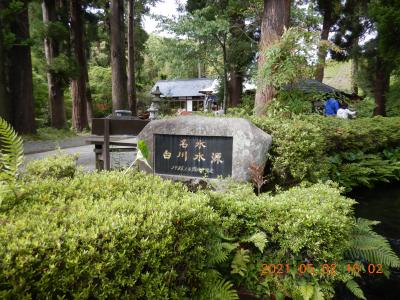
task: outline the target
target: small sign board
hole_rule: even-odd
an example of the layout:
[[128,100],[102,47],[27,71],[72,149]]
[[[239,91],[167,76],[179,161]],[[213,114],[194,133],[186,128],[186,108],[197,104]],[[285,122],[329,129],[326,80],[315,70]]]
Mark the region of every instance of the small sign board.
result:
[[168,134],[154,134],[154,172],[158,174],[193,177],[205,177],[212,178],[232,176],[232,159],[233,137],[217,136],[170,135]]

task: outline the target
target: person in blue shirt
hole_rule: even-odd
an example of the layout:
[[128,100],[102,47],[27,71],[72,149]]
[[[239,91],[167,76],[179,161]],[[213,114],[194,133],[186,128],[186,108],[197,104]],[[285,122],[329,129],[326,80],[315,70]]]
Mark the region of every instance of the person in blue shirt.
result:
[[333,98],[329,98],[325,104],[325,115],[328,116],[336,116],[337,112],[339,108],[339,101]]

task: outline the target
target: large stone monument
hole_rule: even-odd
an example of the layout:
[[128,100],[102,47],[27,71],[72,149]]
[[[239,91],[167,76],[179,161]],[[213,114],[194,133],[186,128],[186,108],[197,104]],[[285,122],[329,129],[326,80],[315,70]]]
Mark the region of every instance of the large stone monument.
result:
[[272,142],[272,137],[245,119],[239,118],[220,118],[193,116],[186,116],[172,119],[156,120],[149,123],[138,136],[138,140],[144,140],[150,149],[150,157],[149,162],[155,173],[165,177],[184,180],[205,177],[210,178],[231,177],[240,181],[248,181],[250,177],[249,168],[251,164],[264,165],[266,161],[268,151]]

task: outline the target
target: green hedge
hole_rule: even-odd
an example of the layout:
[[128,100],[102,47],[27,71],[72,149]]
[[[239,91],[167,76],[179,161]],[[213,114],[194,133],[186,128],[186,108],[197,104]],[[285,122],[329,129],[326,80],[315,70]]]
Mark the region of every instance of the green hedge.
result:
[[[232,271],[233,262],[229,261],[221,268],[222,273],[228,274],[235,285],[254,292],[258,295],[277,295],[283,292],[288,296],[302,300],[299,287],[303,285],[310,285],[312,289],[321,287],[321,291],[328,299],[333,293],[332,288],[336,282],[349,280],[350,276],[340,267],[335,275],[322,275],[318,269],[324,264],[339,264],[343,261],[354,226],[353,212],[352,207],[355,201],[340,195],[340,191],[334,186],[319,183],[308,187],[296,187],[275,196],[264,194],[260,196],[255,196],[252,188],[241,185],[237,186],[231,186],[222,192],[209,192],[211,205],[221,218],[222,227],[227,238],[225,242],[238,243],[238,247],[247,251],[248,256],[242,263],[242,276]],[[294,273],[280,276],[272,275],[260,277],[260,267],[263,263],[270,264],[289,264]],[[300,264],[310,262],[315,266],[317,275],[312,276],[309,274],[301,275],[296,269]],[[261,252],[248,241],[256,241],[260,243],[265,243]],[[232,257],[238,257],[237,253]]]
[[282,118],[250,118],[256,125],[273,136],[273,144],[269,155],[271,166],[272,180],[279,185],[288,186],[297,184],[304,180],[314,182],[331,179],[348,188],[359,185],[372,186],[375,182],[396,180],[400,179],[400,117],[386,118],[380,117],[345,120],[314,115],[307,116],[296,116],[290,119]]
[[181,299],[194,294],[199,287],[209,256],[207,249],[211,233],[208,228],[216,224],[217,216],[208,205],[204,196],[188,193],[184,187],[155,177],[129,173],[125,175],[116,172],[80,175],[70,179],[44,178],[26,182],[17,206],[11,210],[0,215],[0,299],[43,298],[53,299],[58,297],[77,298]]
[[[233,185],[223,192],[202,191],[190,194],[184,186],[152,176],[131,172],[124,174],[117,172],[86,174],[76,172],[74,177],[57,178],[34,176],[24,176],[25,184],[14,207],[0,212],[0,298],[48,298],[65,297],[70,298],[189,299],[210,299],[207,294],[216,284],[218,277],[212,277],[213,271],[217,270],[237,287],[242,286],[253,293],[267,293],[265,286],[260,290],[260,267],[262,263],[291,263],[300,262],[306,258],[316,263],[321,263],[342,260],[354,222],[351,209],[354,201],[341,196],[337,188],[322,184],[295,188],[274,197],[266,195],[257,197],[249,185]],[[248,239],[235,245],[241,252],[249,250],[249,260],[245,267],[237,260],[231,263],[228,252],[224,254],[225,259],[217,260],[222,245],[237,244],[231,241]],[[340,273],[337,277],[321,276],[313,284],[332,284],[347,277]],[[282,291],[282,282],[269,282],[272,277],[267,277],[270,295]],[[298,276],[285,283],[292,294],[297,294]],[[244,271],[244,276],[240,276],[231,270],[233,266]]]
[[76,155],[63,155],[60,153],[53,156],[48,157],[44,160],[34,160],[28,163],[25,168],[25,175],[30,176],[37,177],[42,179],[49,178],[59,179],[64,178],[73,178],[77,171],[77,167],[76,163],[78,156]]
[[[330,299],[335,283],[352,281],[353,276],[338,267],[336,274],[323,274],[319,269],[322,264],[336,264],[340,266],[366,256],[352,240],[361,242],[361,248],[368,243],[367,254],[388,266],[399,267],[400,263],[391,251],[387,241],[374,233],[369,237],[369,225],[361,231],[369,240],[356,234],[357,223],[353,216],[353,201],[341,195],[336,185],[319,183],[308,186],[299,186],[273,196],[268,194],[255,195],[251,186],[233,183],[220,183],[215,191],[205,189],[192,194],[182,184],[164,180],[156,176],[139,173],[106,172],[85,174],[77,171],[70,173],[73,157],[56,156],[30,165],[40,166],[39,171],[29,166],[18,180],[13,193],[8,194],[8,200],[0,204],[0,299],[45,299],[68,298],[93,299],[237,299],[236,290],[249,292],[254,295],[302,297],[305,293]],[[290,264],[294,273],[277,276],[259,276],[262,263],[277,264]],[[317,269],[315,275],[295,273],[300,263],[313,263]],[[351,248],[353,256],[347,255]]]

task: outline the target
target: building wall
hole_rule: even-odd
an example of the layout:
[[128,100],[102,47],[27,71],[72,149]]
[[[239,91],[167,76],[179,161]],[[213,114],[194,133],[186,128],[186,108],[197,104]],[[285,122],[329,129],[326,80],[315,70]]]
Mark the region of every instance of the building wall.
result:
[[193,111],[193,104],[192,100],[187,100],[186,103],[186,111],[190,112]]

